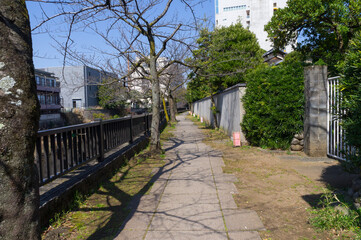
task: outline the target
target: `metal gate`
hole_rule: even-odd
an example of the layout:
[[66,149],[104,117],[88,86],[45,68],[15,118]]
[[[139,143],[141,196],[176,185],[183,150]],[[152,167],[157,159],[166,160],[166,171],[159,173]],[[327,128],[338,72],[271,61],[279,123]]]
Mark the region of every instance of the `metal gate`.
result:
[[340,160],[346,160],[346,153],[351,151],[351,147],[347,146],[346,144],[344,130],[342,129],[340,115],[342,111],[340,107],[342,96],[341,92],[339,89],[340,77],[333,77],[328,79],[327,84],[327,91],[328,99],[327,104],[328,118],[327,133],[328,131],[327,140],[328,145],[327,148],[327,155],[332,158]]

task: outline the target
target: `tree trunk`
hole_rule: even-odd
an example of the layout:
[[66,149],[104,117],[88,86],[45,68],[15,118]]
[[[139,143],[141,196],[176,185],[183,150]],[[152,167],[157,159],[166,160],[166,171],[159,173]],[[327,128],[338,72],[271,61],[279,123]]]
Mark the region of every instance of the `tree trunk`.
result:
[[216,130],[217,128],[218,130],[219,126],[217,118],[217,111],[216,104],[214,98],[213,94],[212,96],[211,94],[211,109],[213,116]]
[[160,138],[160,85],[156,67],[156,60],[155,56],[151,52],[150,61],[150,72],[152,79],[152,115],[151,132],[150,151],[153,153],[157,153],[161,151]]
[[0,239],[25,239],[29,240],[40,239],[38,224],[39,192],[37,171],[34,162],[34,152],[39,116],[39,106],[36,94],[36,87],[32,57],[32,50],[31,33],[27,9],[24,1],[2,0],[0,6],[0,137]]
[[176,116],[177,112],[176,101],[174,97],[172,92],[170,92],[168,98],[170,110],[170,113],[171,117],[170,118],[171,122],[175,122],[177,121]]

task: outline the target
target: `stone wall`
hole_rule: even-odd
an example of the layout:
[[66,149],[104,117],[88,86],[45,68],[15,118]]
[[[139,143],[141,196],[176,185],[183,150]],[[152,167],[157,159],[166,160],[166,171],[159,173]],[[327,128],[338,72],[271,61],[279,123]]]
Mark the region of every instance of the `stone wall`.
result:
[[298,133],[300,134],[295,134],[291,142],[291,145],[290,149],[293,151],[303,151],[304,147],[304,134],[302,133]]
[[[244,84],[237,84],[213,96],[216,104],[217,114],[217,118],[220,128],[224,130],[231,137],[233,132],[241,132],[241,140],[242,144],[246,144],[247,142],[245,137],[241,130],[241,124],[243,117],[245,113],[243,106],[243,104],[241,100],[245,93],[246,85]],[[214,127],[214,118],[211,109],[211,101],[210,97],[208,97],[193,103],[191,107],[192,112],[200,117],[202,117],[204,121]]]

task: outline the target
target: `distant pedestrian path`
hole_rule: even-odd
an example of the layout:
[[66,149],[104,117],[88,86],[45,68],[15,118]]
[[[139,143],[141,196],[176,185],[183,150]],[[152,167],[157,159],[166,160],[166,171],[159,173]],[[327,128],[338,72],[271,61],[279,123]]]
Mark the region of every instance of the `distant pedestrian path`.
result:
[[232,175],[224,174],[222,170],[223,162],[221,153],[214,150],[201,142],[204,136],[198,128],[182,114],[178,117],[180,121],[177,125],[174,133],[176,137],[171,139],[163,146],[166,151],[166,164],[157,174],[152,188],[149,194],[143,196],[139,199],[135,199],[132,204],[132,212],[121,228],[119,234],[116,238],[120,240],[131,239],[147,239],[152,240],[157,239],[161,240],[174,239],[218,240],[229,239],[245,240],[252,239],[261,239],[257,231],[265,229],[263,225],[255,211],[238,209],[231,194],[237,191],[233,183],[237,179]]

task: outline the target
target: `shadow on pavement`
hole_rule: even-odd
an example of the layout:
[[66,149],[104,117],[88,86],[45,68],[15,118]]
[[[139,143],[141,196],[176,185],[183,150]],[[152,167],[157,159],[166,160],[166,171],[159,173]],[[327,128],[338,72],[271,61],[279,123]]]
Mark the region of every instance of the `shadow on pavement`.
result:
[[[102,227],[99,228],[87,239],[94,240],[105,238],[109,238],[111,236],[115,237],[123,230],[127,223],[132,217],[135,214],[141,199],[152,187],[155,181],[167,173],[186,163],[186,162],[199,157],[199,155],[195,154],[190,158],[188,157],[185,162],[178,154],[177,159],[168,161],[163,167],[158,168],[157,172],[153,176],[149,182],[139,191],[132,197],[118,188],[116,185],[117,182],[113,182],[108,181],[103,186],[108,192],[104,192],[97,189],[96,193],[110,196],[107,198],[113,197],[123,204],[112,207],[111,203],[107,203],[110,207],[90,208],[81,207],[78,211],[86,212],[99,211],[111,211],[111,217],[103,220],[108,222]],[[180,146],[185,142],[182,140],[177,138],[173,138],[169,141],[172,145],[164,149],[167,151],[174,150]],[[118,181],[119,182],[125,179],[131,169],[130,167]],[[174,161],[178,161],[173,167]]]

